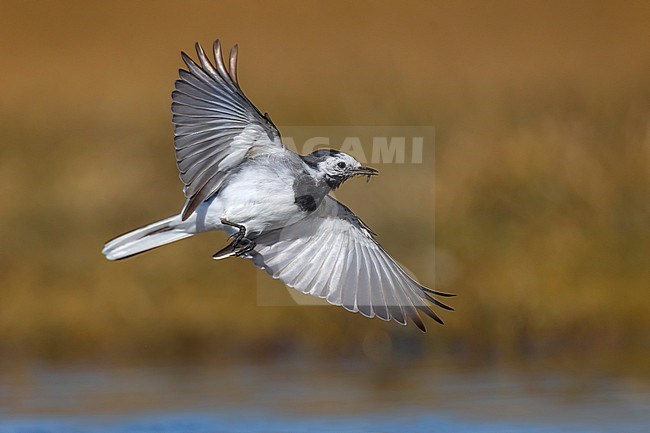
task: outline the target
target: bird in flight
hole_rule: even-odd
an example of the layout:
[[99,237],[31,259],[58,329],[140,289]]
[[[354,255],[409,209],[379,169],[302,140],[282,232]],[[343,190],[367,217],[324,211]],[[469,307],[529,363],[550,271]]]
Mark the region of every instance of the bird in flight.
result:
[[330,303],[362,315],[405,324],[411,320],[422,332],[427,330],[418,311],[443,324],[431,305],[453,310],[435,297],[453,296],[423,287],[401,268],[376,241],[374,234],[350,209],[329,195],[351,177],[377,175],[377,170],[364,166],[352,156],[335,150],[321,149],[303,157],[283,145],[279,131],[266,113],[262,114],[244,94],[237,79],[237,44],[231,50],[228,69],[223,59],[221,46],[218,39],[213,46],[215,62],[211,62],[200,44],[196,44],[198,64],[184,53],[180,53],[187,69],[181,69],[172,96],[175,154],[186,202],[180,213],[117,237],[106,244],[102,253],[110,260],[120,260],[206,231],[223,230],[233,239],[227,246],[214,254],[213,258],[239,257],[252,260],[254,264],[298,291],[325,299]]

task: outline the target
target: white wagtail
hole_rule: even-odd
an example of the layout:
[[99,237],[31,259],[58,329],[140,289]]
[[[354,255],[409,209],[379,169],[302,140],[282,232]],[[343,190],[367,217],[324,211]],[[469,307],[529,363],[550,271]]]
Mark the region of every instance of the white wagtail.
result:
[[219,40],[214,43],[215,64],[211,63],[200,45],[195,44],[200,66],[185,54],[181,53],[188,70],[181,69],[172,94],[175,155],[187,201],[181,213],[120,236],[105,245],[103,252],[109,260],[123,259],[205,231],[222,230],[231,235],[232,242],[212,257],[219,259],[234,256],[248,259],[287,285],[304,293],[324,298],[330,303],[364,315],[407,324],[407,317],[425,332],[425,326],[417,312],[423,312],[439,323],[444,323],[431,308],[431,304],[452,310],[433,296],[453,296],[421,286],[397,264],[375,240],[373,232],[348,208],[330,196],[330,192],[352,177],[377,175],[377,170],[362,165],[350,155],[334,150],[319,150],[303,157],[284,146],[278,130],[266,113],[262,114],[244,94],[237,80],[237,45],[231,50],[228,70],[223,61]]

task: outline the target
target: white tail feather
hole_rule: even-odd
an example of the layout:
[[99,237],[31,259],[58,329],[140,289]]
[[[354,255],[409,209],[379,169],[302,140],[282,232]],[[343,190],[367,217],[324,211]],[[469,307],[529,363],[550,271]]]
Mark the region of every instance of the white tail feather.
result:
[[108,260],[117,260],[129,257],[164,245],[179,240],[192,236],[194,233],[189,233],[175,224],[180,221],[180,216],[174,216],[127,233],[112,240],[107,242],[102,252]]

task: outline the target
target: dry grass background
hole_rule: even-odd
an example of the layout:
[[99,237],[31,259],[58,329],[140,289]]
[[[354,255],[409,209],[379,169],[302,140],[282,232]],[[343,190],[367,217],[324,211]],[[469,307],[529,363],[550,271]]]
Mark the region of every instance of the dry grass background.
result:
[[[480,361],[500,359],[604,360],[617,368],[635,366],[647,369],[650,321],[650,174],[650,10],[645,2],[275,2],[4,2],[0,8],[1,81],[0,120],[0,357],[58,358],[254,358],[292,353],[331,355],[384,353],[389,342],[393,353],[438,354]],[[225,242],[225,235],[204,235],[126,262],[109,263],[99,254],[105,239],[179,210],[183,203],[173,158],[169,103],[181,50],[191,51],[196,40],[208,45],[215,37],[240,45],[240,80],[251,99],[279,125],[434,125],[436,129],[435,179],[413,166],[386,165],[377,181],[349,183],[338,194],[380,234],[383,244],[427,283],[458,294],[444,328],[433,326],[427,334],[327,307],[257,307],[257,272],[247,261],[213,262],[209,256]],[[419,236],[411,227],[431,227],[435,196],[436,236]],[[425,150],[425,165],[433,166],[433,151]]]

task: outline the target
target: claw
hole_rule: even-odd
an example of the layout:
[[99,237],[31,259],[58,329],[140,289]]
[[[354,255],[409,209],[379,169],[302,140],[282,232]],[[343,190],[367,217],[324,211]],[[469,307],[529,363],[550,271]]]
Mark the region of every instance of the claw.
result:
[[216,260],[234,256],[240,257],[245,255],[250,251],[255,248],[256,244],[245,237],[246,233],[246,227],[242,225],[230,222],[224,218],[221,218],[221,223],[239,229],[236,233],[230,235],[228,239],[233,241],[232,242],[212,256]]
[[224,259],[230,257],[240,257],[244,256],[249,252],[255,248],[256,243],[245,238],[244,238],[238,243],[231,243],[213,255],[213,259],[217,260]]

